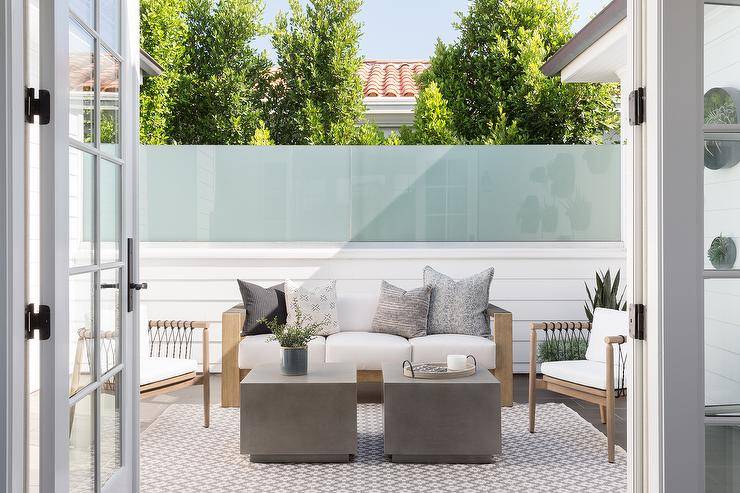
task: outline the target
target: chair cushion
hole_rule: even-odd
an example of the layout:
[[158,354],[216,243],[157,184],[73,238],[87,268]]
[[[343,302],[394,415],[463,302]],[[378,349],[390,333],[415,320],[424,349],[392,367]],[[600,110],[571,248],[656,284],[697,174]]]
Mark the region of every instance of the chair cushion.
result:
[[[555,378],[586,386],[604,390],[606,389],[606,364],[602,362],[583,360],[575,360],[571,361],[566,361],[544,362],[540,365],[542,374]],[[620,369],[615,363],[614,372],[614,388],[619,387],[621,378]],[[626,387],[627,376],[625,373],[623,387]]]
[[338,290],[337,297],[337,303],[340,331],[367,332],[371,330],[372,323],[378,302],[379,290],[374,288],[371,292],[361,293],[351,292],[347,293],[343,293]]
[[[592,326],[589,337],[589,342],[585,356],[587,360],[599,362],[606,362],[606,345],[604,341],[605,337],[621,335],[627,337],[629,333],[629,319],[628,312],[624,311],[601,308],[597,308],[594,313]],[[628,344],[622,344],[621,346],[624,355],[626,355]],[[615,360],[618,358],[615,353]]]
[[[276,341],[266,342],[270,335],[266,334],[260,334],[251,336],[244,337],[239,344],[238,363],[240,369],[251,369],[258,365],[268,363],[280,363],[280,344]],[[321,336],[317,336],[308,343],[308,361],[309,367],[313,365],[322,364],[325,362],[325,338]]]
[[238,279],[238,284],[246,314],[241,333],[242,336],[262,334],[270,334],[271,332],[263,320],[274,320],[280,324],[285,324],[287,315],[285,295],[283,283],[268,288],[264,288],[258,285]]
[[450,277],[438,272],[429,266],[425,266],[423,273],[423,285],[432,287],[427,334],[462,334],[483,336],[490,333],[489,319],[486,312],[488,306],[490,287],[494,272],[492,267],[482,272],[456,282]]
[[324,324],[318,332],[319,336],[326,336],[339,331],[337,305],[336,280],[305,282],[301,284],[287,279],[284,284],[287,315],[286,325],[295,326],[296,322],[296,306],[301,312],[304,321],[304,325],[322,323]]
[[447,355],[454,354],[473,355],[479,367],[489,369],[495,369],[495,344],[492,340],[479,336],[455,334],[438,334],[409,339],[412,349],[413,362],[446,362]]
[[159,357],[148,357],[141,359],[140,366],[140,385],[144,385],[164,380],[196,371],[198,366],[197,361],[193,359],[183,359]]
[[392,334],[407,338],[426,336],[431,288],[427,286],[407,291],[384,281],[381,284],[380,294],[376,312],[372,322],[371,331]]
[[326,362],[338,362],[355,363],[357,370],[380,370],[382,363],[396,363],[400,364],[405,360],[411,360],[411,346],[408,340],[402,337],[390,334],[367,332],[341,332],[327,337],[326,342]]

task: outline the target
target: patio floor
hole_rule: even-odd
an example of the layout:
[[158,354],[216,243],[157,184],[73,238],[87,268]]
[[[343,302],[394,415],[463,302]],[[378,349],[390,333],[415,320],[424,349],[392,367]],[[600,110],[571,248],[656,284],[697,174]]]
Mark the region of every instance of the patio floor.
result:
[[[145,400],[141,402],[140,411],[140,431],[144,431],[149,426],[172,404],[202,404],[202,386],[192,386]],[[598,406],[594,405],[565,396],[542,390],[538,390],[538,403],[553,402],[565,404],[605,434],[606,428],[600,421]],[[615,440],[617,445],[626,449],[626,422],[627,416],[626,399],[616,399],[616,407]],[[528,376],[519,374],[514,376],[514,400],[518,403],[527,403]],[[358,400],[362,402],[379,402],[379,386],[370,384],[360,384],[358,391]],[[220,375],[216,374],[211,376],[211,401],[215,407],[220,405]]]

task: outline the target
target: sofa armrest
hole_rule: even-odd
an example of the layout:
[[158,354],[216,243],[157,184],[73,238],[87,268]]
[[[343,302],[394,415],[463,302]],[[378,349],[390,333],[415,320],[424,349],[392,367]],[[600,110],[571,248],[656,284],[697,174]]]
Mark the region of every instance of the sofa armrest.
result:
[[239,304],[222,313],[222,368],[221,391],[221,407],[239,407],[239,390],[240,372],[238,362],[238,358],[239,344],[241,340],[241,330],[246,316],[246,312],[242,304]]
[[513,336],[512,332],[513,320],[512,313],[495,305],[489,304],[486,312],[493,322],[492,336],[493,340],[496,345],[496,354],[494,374],[501,383],[501,401],[503,406],[513,406]]

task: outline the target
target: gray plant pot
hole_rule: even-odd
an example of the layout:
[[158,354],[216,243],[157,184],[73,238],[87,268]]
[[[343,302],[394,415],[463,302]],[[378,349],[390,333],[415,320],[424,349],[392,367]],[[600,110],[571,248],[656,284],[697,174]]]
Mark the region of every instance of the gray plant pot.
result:
[[307,347],[289,348],[281,347],[281,374],[292,376],[307,375],[307,364],[308,360],[307,353]]

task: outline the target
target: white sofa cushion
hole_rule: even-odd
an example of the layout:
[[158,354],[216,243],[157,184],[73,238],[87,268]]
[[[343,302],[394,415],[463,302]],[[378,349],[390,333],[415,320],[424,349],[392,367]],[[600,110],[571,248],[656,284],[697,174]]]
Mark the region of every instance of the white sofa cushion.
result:
[[[240,369],[251,369],[258,365],[268,363],[280,363],[280,344],[276,341],[265,342],[272,335],[268,334],[261,334],[244,337],[239,344],[238,363]],[[317,336],[308,343],[308,361],[309,367],[325,363],[325,338],[321,336]]]
[[[606,389],[606,363],[602,362],[585,360],[575,360],[571,361],[566,361],[544,362],[540,365],[542,374],[555,378],[586,386],[604,390]],[[614,388],[619,387],[621,377],[620,370],[622,369],[615,364],[614,369]],[[624,387],[626,387],[627,376],[625,373]]]
[[411,346],[408,340],[399,336],[381,333],[361,332],[341,332],[327,337],[326,342],[326,362],[338,362],[355,363],[357,370],[380,370],[382,363],[396,363],[400,364],[405,360],[411,360]]
[[340,331],[367,332],[371,330],[372,323],[378,303],[379,296],[380,282],[378,282],[378,286],[372,292],[364,293],[344,293],[338,290],[337,297],[337,305]]
[[409,339],[412,349],[412,357],[414,362],[446,362],[447,355],[454,354],[471,355],[475,357],[479,367],[489,369],[495,369],[495,344],[492,340],[479,336],[455,334],[437,334]]
[[196,360],[192,359],[183,359],[159,357],[146,357],[140,359],[140,385],[146,385],[152,383],[157,382],[196,371],[198,365]]
[[[587,360],[599,362],[606,362],[606,344],[604,341],[605,337],[621,335],[627,337],[629,332],[629,319],[628,312],[624,311],[601,308],[595,310],[592,326],[589,337],[589,342],[585,356]],[[627,344],[622,344],[621,347],[624,355],[626,356]],[[615,353],[615,360],[618,358]]]

